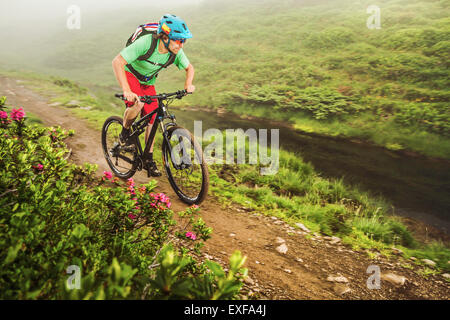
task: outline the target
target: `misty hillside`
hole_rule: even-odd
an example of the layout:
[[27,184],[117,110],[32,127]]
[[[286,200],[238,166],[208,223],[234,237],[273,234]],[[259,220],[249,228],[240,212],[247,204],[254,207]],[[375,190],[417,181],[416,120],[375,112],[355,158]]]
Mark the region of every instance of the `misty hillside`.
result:
[[[381,8],[381,29],[368,29],[366,22],[370,15],[366,11],[372,1],[339,0],[333,1],[211,1],[171,10],[186,20],[195,37],[185,44],[185,51],[196,70],[195,83],[199,91],[190,99],[195,104],[214,108],[225,107],[237,112],[260,116],[282,118],[293,120],[299,129],[324,133],[357,136],[384,144],[375,137],[381,131],[401,132],[402,137],[418,134],[414,141],[391,142],[391,148],[402,148],[405,144],[410,148],[419,150],[430,141],[449,149],[449,89],[450,33],[449,2],[442,0],[381,0],[376,3]],[[123,9],[111,8],[83,14],[81,30],[69,30],[64,26],[68,14],[55,17],[55,26],[46,25],[45,34],[38,34],[40,30],[33,30],[24,42],[14,39],[10,50],[2,49],[0,56],[2,60],[1,69],[18,68],[56,75],[85,83],[117,87],[110,62],[122,48],[128,37],[139,23],[157,21],[166,9],[132,7]],[[161,75],[157,84],[159,90],[177,89],[183,85],[184,73],[172,68]],[[10,26],[7,37],[11,40],[16,29]]]

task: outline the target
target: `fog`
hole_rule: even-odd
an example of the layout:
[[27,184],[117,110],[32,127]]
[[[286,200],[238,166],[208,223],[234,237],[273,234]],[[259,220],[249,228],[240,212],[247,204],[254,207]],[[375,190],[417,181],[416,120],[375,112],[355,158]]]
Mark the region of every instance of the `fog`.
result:
[[[6,65],[5,60],[18,60],[18,56],[25,56],[28,64],[30,56],[25,53],[32,50],[39,56],[47,50],[51,51],[61,39],[59,35],[64,29],[69,37],[67,25],[72,13],[69,8],[73,6],[79,7],[81,28],[77,33],[84,38],[88,32],[94,32],[97,27],[106,29],[116,25],[124,25],[124,21],[131,21],[123,27],[129,33],[140,23],[158,21],[163,13],[173,13],[182,16],[183,8],[194,9],[206,0],[175,0],[153,1],[129,0],[99,0],[95,1],[85,0],[41,0],[37,1],[29,0],[20,0],[10,1],[0,0],[0,56],[3,60],[0,64]],[[46,50],[44,44],[49,44]],[[51,43],[52,39],[56,43]]]
[[205,0],[175,0],[153,1],[129,0],[98,0],[94,1],[88,0],[41,0],[37,1],[31,0],[22,0],[8,1],[2,0],[0,3],[0,15],[2,23],[7,23],[17,19],[38,19],[65,16],[67,8],[72,5],[78,5],[83,12],[88,13],[103,11],[117,10],[123,8],[137,8],[148,7],[172,9],[181,6],[197,6]]
[[[168,0],[159,1],[126,0],[100,0],[96,1],[84,0],[20,0],[10,1],[0,0],[0,69],[34,71],[40,73],[55,74],[79,80],[84,76],[83,70],[98,68],[97,75],[110,71],[110,62],[139,24],[150,22],[157,22],[164,13],[173,13],[185,19],[193,33],[205,26],[204,19],[208,19],[210,15],[218,15],[241,6],[249,6],[249,8],[259,8],[279,3],[277,0]],[[327,0],[284,0],[281,2],[303,3],[307,1],[329,1]],[[79,14],[69,10],[74,7]],[[70,23],[77,20],[77,26]],[[73,15],[79,18],[72,19]]]
[[48,26],[67,19],[68,15],[68,8],[73,5],[79,7],[82,15],[86,15],[99,14],[109,12],[120,12],[121,8],[129,10],[135,8],[140,11],[144,10],[148,10],[149,20],[156,19],[152,14],[152,9],[163,9],[167,12],[181,6],[195,7],[201,4],[205,0],[175,0],[153,1],[127,0],[98,0],[94,1],[86,0],[42,0],[38,1],[28,0],[22,0],[8,1],[2,0],[0,3],[0,35],[4,35],[8,32],[12,32],[23,27],[30,29],[34,29]]

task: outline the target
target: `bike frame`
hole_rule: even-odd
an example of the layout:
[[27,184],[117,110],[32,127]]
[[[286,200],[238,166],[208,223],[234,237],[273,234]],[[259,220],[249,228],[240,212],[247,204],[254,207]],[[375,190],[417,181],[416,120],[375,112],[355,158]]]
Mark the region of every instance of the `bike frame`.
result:
[[[143,117],[136,122],[132,124],[133,132],[128,139],[135,139],[136,144],[138,147],[138,151],[139,157],[143,160],[147,159],[147,156],[149,153],[150,148],[155,138],[157,129],[159,125],[161,126],[163,137],[167,144],[170,152],[172,152],[171,147],[167,135],[167,127],[176,125],[176,122],[169,122],[164,125],[163,122],[164,119],[169,118],[173,121],[175,120],[175,116],[167,116],[167,109],[165,103],[164,105],[163,99],[158,99],[158,108]],[[145,133],[146,128],[150,122],[151,117],[156,114],[156,116],[151,130],[148,138],[145,142],[145,149],[143,150],[140,142],[139,137],[144,131]],[[173,163],[174,166],[177,170],[179,166]]]

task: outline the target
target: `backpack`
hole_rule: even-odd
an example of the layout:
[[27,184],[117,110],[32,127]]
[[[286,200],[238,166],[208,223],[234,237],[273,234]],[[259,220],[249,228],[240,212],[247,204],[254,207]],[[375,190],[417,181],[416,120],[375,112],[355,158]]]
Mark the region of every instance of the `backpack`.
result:
[[148,60],[157,48],[157,32],[159,23],[146,23],[148,24],[139,25],[136,30],[129,38],[127,41],[126,46],[127,47],[136,41],[136,40],[145,35],[152,34],[152,42],[147,52],[143,55],[137,58],[137,60],[146,61],[154,65],[160,66],[161,68],[149,76],[143,75],[133,68],[131,64],[127,64],[128,69],[136,76],[136,78],[143,82],[149,81],[152,77],[157,77],[159,72],[164,68],[166,68],[174,62],[176,55],[175,55],[169,51],[170,55],[168,61],[164,64],[159,64],[152,62]]

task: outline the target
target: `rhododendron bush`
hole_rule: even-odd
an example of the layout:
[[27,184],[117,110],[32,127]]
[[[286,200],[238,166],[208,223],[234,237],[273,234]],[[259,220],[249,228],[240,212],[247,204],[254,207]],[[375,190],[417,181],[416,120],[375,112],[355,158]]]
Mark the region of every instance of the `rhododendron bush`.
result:
[[[180,298],[187,299],[231,299],[237,297],[247,270],[241,268],[245,259],[238,252],[231,257],[228,276],[220,267],[210,262],[203,263],[194,259],[204,242],[208,239],[212,230],[196,217],[201,208],[191,207],[180,214],[180,225],[174,222],[169,196],[155,191],[156,184],[154,180],[144,185],[137,185],[132,179],[121,181],[106,170],[101,178],[95,176],[96,166],[88,164],[78,166],[67,161],[70,153],[64,142],[65,138],[75,133],[58,128],[31,127],[26,125],[26,113],[21,107],[8,112],[0,103],[0,299],[126,299]],[[68,286],[68,269],[71,265],[80,269],[80,287],[75,289]]]

